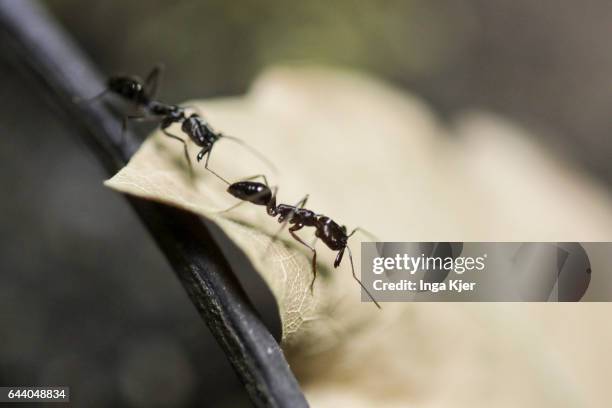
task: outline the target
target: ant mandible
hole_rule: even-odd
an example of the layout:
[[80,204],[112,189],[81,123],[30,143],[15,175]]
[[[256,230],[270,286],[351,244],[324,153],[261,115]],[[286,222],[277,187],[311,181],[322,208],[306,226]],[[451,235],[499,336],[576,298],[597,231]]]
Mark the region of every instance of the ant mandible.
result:
[[[339,267],[346,249],[348,251],[353,277],[359,284],[379,309],[382,308],[355,274],[354,264],[351,250],[348,244],[348,239],[361,228],[355,228],[349,235],[345,226],[341,226],[327,216],[316,213],[302,207],[307,203],[308,195],[295,205],[277,204],[276,199],[277,189],[271,190],[265,176],[259,175],[247,179],[233,183],[226,189],[230,194],[242,201],[223,212],[230,211],[245,202],[249,202],[257,205],[266,206],[267,214],[273,217],[278,217],[278,222],[283,224],[290,223],[289,232],[294,239],[311,250],[313,254],[312,261],[313,278],[310,285],[311,293],[317,274],[316,262],[317,254],[316,249],[302,240],[295,232],[305,227],[315,227],[315,237],[322,240],[328,248],[338,252],[334,262],[334,268]],[[249,181],[259,177],[263,178],[264,183]]]
[[199,113],[186,114],[186,108],[176,105],[166,104],[155,99],[159,86],[163,69],[162,65],[156,65],[147,76],[143,84],[139,77],[119,75],[110,77],[107,82],[107,88],[102,92],[88,101],[92,102],[111,92],[130,102],[144,114],[124,116],[122,122],[122,142],[129,120],[140,121],[159,121],[161,130],[165,135],[182,143],[185,157],[192,174],[193,168],[189,155],[186,141],[182,138],[169,132],[167,129],[174,123],[181,123],[181,129],[201,150],[197,156],[198,163],[206,156],[204,168],[229,185],[229,182],[208,167],[213,145],[222,138],[230,140],[240,144],[268,165],[275,172],[275,166],[262,154],[239,139],[235,137],[216,132]]

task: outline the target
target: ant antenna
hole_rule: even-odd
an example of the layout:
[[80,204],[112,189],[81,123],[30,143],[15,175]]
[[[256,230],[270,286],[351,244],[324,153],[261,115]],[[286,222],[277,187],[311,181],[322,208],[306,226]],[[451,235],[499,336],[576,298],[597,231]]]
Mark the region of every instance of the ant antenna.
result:
[[380,241],[379,238],[372,233],[365,229],[360,227],[355,227],[348,236],[347,238],[349,238],[354,234],[357,232],[360,232],[369,237],[375,241]]
[[231,183],[213,170],[208,167],[210,158],[211,150],[212,152],[212,147],[207,148],[209,149],[204,149],[199,153],[197,158],[198,162],[202,159],[204,155],[206,156],[205,165],[205,169],[210,172],[222,181],[227,185],[231,185]]
[[256,156],[272,170],[274,174],[278,174],[278,170],[274,164],[264,155],[260,152],[242,140],[236,137],[223,134],[220,134],[220,138],[226,138],[235,142],[239,144]]
[[349,255],[350,265],[351,263],[352,273],[354,278],[359,284],[367,294],[369,297],[375,304],[379,309],[382,309],[380,305],[374,298],[360,280],[356,277],[354,266],[352,254],[350,247],[347,245],[346,247],[348,251]]
[[206,170],[210,172],[222,181],[229,186],[231,183],[227,180],[211,169],[207,167],[205,167]]

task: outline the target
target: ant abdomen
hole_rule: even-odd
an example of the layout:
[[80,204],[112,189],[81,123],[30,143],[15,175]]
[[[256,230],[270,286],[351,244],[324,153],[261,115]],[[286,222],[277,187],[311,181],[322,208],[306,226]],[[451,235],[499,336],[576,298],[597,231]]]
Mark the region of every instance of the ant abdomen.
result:
[[240,181],[230,185],[227,190],[230,194],[239,199],[250,202],[257,205],[266,205],[272,200],[272,193],[269,187],[262,183],[249,181]]
[[132,102],[145,105],[150,101],[146,94],[142,85],[138,80],[130,77],[116,76],[108,79],[107,86],[110,91]]

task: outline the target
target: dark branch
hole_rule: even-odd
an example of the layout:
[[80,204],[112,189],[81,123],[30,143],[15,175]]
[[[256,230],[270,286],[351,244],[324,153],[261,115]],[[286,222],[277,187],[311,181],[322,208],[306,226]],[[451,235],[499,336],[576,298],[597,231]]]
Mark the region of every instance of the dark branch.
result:
[[[200,314],[224,350],[236,372],[244,384],[254,404],[263,407],[306,407],[307,403],[276,342],[261,322],[232,273],[226,260],[200,218],[184,211],[139,199],[127,198],[166,256]],[[72,128],[82,136],[111,174],[123,166],[139,145],[131,131],[126,135],[127,143],[121,143],[120,121],[104,104],[75,104],[75,98],[88,99],[105,88],[97,72],[50,16],[36,3],[24,0],[0,0],[0,39],[4,55],[20,65],[20,70],[41,87]]]

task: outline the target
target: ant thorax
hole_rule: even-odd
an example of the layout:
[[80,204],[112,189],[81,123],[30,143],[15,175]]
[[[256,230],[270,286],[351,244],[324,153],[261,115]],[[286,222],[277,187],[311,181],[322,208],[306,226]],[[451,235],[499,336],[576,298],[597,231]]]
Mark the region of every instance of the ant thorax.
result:
[[212,146],[219,138],[219,137],[205,120],[197,114],[192,114],[182,122],[182,129],[193,141],[196,145],[203,147]]
[[279,204],[274,211],[279,215],[278,221],[283,222],[286,218],[292,224],[301,224],[305,226],[315,226],[316,218],[316,213],[310,210],[302,208],[296,208],[295,206],[283,204]]

